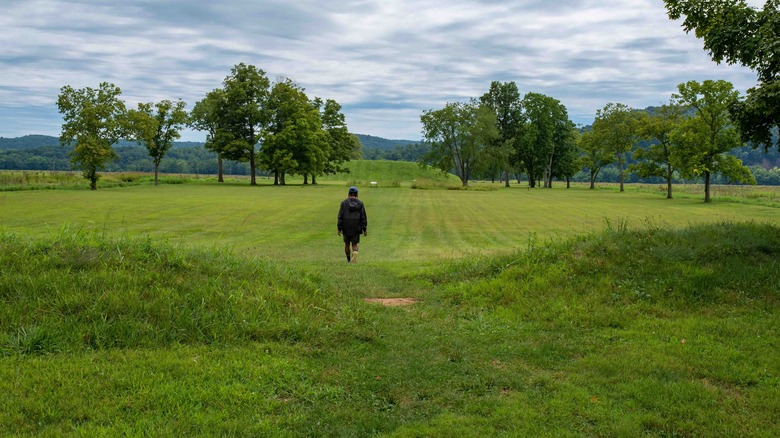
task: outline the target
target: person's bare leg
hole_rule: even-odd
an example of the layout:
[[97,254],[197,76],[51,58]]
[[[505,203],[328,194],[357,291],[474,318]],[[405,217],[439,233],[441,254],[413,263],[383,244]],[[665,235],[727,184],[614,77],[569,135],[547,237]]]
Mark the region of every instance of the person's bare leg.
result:
[[351,256],[350,245],[349,243],[345,243],[345,253],[348,262],[351,262]]
[[352,246],[351,263],[357,261],[358,251],[358,243],[352,243]]

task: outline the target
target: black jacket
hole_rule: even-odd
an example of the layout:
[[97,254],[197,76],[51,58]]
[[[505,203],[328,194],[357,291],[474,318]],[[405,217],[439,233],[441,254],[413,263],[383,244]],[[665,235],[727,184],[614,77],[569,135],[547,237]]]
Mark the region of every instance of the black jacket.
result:
[[355,236],[366,232],[367,228],[367,218],[365,208],[363,202],[356,198],[348,198],[341,202],[337,221],[338,230],[343,232],[346,236]]

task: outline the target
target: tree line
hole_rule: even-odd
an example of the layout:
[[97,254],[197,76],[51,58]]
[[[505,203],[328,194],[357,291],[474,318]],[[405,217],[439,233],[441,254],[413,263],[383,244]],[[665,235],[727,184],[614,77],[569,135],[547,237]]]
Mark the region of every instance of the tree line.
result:
[[[570,181],[579,171],[587,172],[592,189],[601,169],[616,164],[618,181],[623,192],[626,170],[644,178],[662,178],[667,184],[667,197],[672,198],[672,183],[678,176],[703,179],[706,203],[710,201],[710,186],[715,174],[720,174],[730,182],[756,184],[755,178],[742,161],[729,152],[745,144],[732,117],[733,108],[740,102],[738,93],[730,82],[707,80],[701,83],[693,81],[681,84],[669,103],[651,111],[637,110],[620,103],[609,103],[597,111],[595,120],[590,129],[580,132],[568,117],[566,107],[558,99],[532,92],[521,97],[515,82],[493,82],[484,95],[467,103],[447,103],[443,109],[425,111],[421,117],[425,139],[432,149],[419,160],[443,170],[453,170],[465,186],[476,173],[501,174],[508,185],[510,173],[526,174],[530,187],[551,187],[554,179]],[[627,166],[628,157],[633,153],[634,164]],[[649,146],[639,148],[640,142],[648,142]]]
[[[73,167],[69,157],[70,148],[58,146],[58,139],[46,137],[42,140],[26,139],[30,141],[23,146],[0,146],[0,170],[68,171]],[[175,142],[159,166],[159,173],[218,175],[217,153],[204,149],[204,142]],[[766,152],[746,145],[729,152],[747,164],[759,185],[780,185],[780,151],[774,148]],[[154,166],[145,147],[129,142],[121,142],[114,147],[118,158],[106,164],[105,172],[153,172]],[[429,150],[421,143],[410,143],[384,148],[362,146],[363,160],[418,161]],[[223,166],[225,175],[250,175],[248,163],[225,160]],[[602,167],[595,181],[612,183],[620,181],[615,163]],[[665,183],[661,177],[641,177],[634,171],[625,176],[626,183]],[[682,184],[703,183],[703,178],[684,178],[676,173],[672,182]],[[636,161],[632,158],[639,150],[649,148],[651,143],[641,141],[636,151],[627,157],[628,170]],[[571,177],[572,182],[590,182],[590,174],[581,170]],[[475,179],[496,181],[497,175],[483,173],[475,175]],[[727,184],[729,180],[721,175],[713,175],[713,184]],[[514,173],[510,176],[519,181],[525,176]],[[259,175],[268,176],[268,172],[260,169]]]
[[566,108],[555,98],[530,92],[521,98],[514,82],[494,82],[483,96],[466,103],[447,103],[443,109],[425,111],[421,117],[424,136],[431,149],[420,161],[443,169],[454,170],[465,186],[476,171],[503,172],[508,185],[510,170],[526,173],[531,188],[540,180],[549,188],[554,177],[569,180],[579,167],[588,170],[592,187],[602,167],[617,163],[620,188],[623,192],[627,157],[643,139],[651,141],[652,147],[636,151],[637,163],[629,169],[641,176],[663,178],[667,183],[667,196],[671,199],[673,175],[704,178],[705,202],[710,202],[710,185],[714,176],[720,174],[732,181],[755,184],[755,178],[742,162],[727,152],[744,144],[770,149],[774,143],[780,119],[780,67],[778,52],[778,0],[768,0],[763,9],[752,8],[743,0],[664,0],[670,19],[684,18],[683,28],[704,40],[704,46],[714,61],[745,65],[758,73],[759,85],[748,90],[746,97],[741,98],[731,83],[722,80],[690,81],[680,85],[668,104],[648,116],[619,103],[610,103],[598,111],[591,130],[579,135],[566,114]]
[[116,85],[104,82],[96,89],[88,87],[79,90],[64,85],[58,98],[57,105],[64,118],[60,140],[60,144],[73,146],[69,154],[72,164],[80,168],[94,191],[97,187],[98,172],[118,158],[115,146],[123,137],[144,145],[152,161],[156,185],[160,165],[185,126],[207,132],[206,149],[215,153],[218,160],[218,179],[223,182],[223,159],[248,164],[251,185],[255,185],[258,168],[275,175],[275,184],[285,184],[285,175],[303,175],[307,185],[309,176],[316,185],[316,176],[343,171],[343,164],[359,154],[360,144],[348,131],[341,107],[335,100],[309,99],[303,88],[288,78],[271,84],[262,69],[241,63],[233,67],[220,88],[215,89],[194,105],[192,112],[185,111],[186,102],[165,100],[155,103],[139,103],[137,109],[128,109],[120,98],[121,90]]

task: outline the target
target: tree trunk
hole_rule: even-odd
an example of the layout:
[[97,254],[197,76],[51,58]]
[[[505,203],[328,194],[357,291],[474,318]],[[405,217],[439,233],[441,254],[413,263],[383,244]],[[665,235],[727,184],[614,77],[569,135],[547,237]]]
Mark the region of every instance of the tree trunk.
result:
[[280,184],[282,185],[286,185],[286,172],[281,172],[280,177]]
[[509,170],[505,170],[504,177],[505,182],[505,186],[506,188],[510,187],[509,179],[510,177]]
[[158,184],[158,172],[159,164],[156,162],[154,162],[154,185],[157,186]]
[[314,175],[312,175],[312,185],[317,185],[316,178],[316,176]]
[[255,156],[254,152],[253,150],[250,156],[250,162],[251,180],[250,185],[254,186],[257,185],[256,182],[256,175]]
[[709,203],[711,202],[710,191],[710,172],[706,170],[705,175],[705,203]]
[[570,177],[567,176],[566,179],[566,188],[569,189],[570,187]]
[[222,183],[224,182],[223,175],[223,161],[222,157],[218,154],[218,182]]
[[279,185],[279,171],[274,171],[274,184],[275,186]]
[[304,185],[308,185],[308,174],[304,173],[304,179],[303,183]]
[[667,178],[666,176],[667,184],[667,199],[671,199],[673,198],[672,193],[672,185],[673,171],[671,165],[667,163]]
[[620,192],[624,192],[624,183],[623,162],[623,156],[622,154],[618,154],[619,175],[620,187]]

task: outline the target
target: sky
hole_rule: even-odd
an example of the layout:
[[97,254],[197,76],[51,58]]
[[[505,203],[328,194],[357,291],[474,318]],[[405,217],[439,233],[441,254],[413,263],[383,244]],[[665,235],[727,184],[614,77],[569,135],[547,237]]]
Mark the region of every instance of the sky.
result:
[[[231,0],[213,1],[171,0],[0,0],[0,138],[35,134],[59,136],[62,120],[55,103],[62,86],[97,88],[102,81],[118,85],[129,108],[141,102],[182,99],[191,107],[213,89],[220,87],[233,66],[241,62],[261,68],[272,82],[287,77],[303,87],[310,98],[333,99],[340,103],[350,132],[392,139],[421,139],[421,112],[479,97],[487,91],[492,81],[515,82],[521,93],[536,92],[556,98],[567,107],[572,122],[585,125],[592,123],[597,110],[615,101],[638,109],[668,103],[678,84],[692,80],[725,79],[743,93],[756,83],[756,73],[744,67],[714,64],[693,34],[686,34],[678,21],[668,20],[662,0]],[[205,141],[206,133],[184,129],[182,141]],[[747,2],[756,8],[763,5],[759,0]]]

